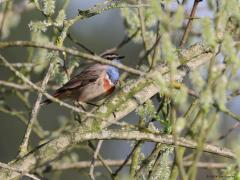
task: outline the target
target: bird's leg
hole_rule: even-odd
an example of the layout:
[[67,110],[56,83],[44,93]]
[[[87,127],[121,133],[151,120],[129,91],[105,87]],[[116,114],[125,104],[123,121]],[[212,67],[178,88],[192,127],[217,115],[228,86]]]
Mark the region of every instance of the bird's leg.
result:
[[[104,102],[101,104],[100,105],[88,102],[88,103],[85,104],[91,105],[96,107],[100,107],[100,106],[104,105]],[[112,113],[114,117],[115,119],[116,117],[116,115],[113,111]]]
[[82,123],[81,118],[79,114],[80,113],[78,113],[74,111],[73,113],[73,117],[75,121],[79,122],[81,124]]
[[116,116],[115,112],[112,112],[112,113],[114,117],[115,119],[116,117]]
[[85,111],[87,111],[81,102],[75,101],[75,103],[74,103],[77,107],[81,107],[83,111],[87,112]]
[[98,105],[93,103],[88,102],[85,104],[91,105],[97,107],[101,106],[102,105]]
[[[82,122],[81,117],[79,113],[74,112],[73,117],[74,115],[74,120],[78,121],[81,125]],[[81,102],[75,101],[74,103],[77,107],[82,109],[82,110],[86,112],[87,110],[86,109]]]
[[79,104],[82,109],[82,110],[86,112],[86,111],[85,107],[81,104]]

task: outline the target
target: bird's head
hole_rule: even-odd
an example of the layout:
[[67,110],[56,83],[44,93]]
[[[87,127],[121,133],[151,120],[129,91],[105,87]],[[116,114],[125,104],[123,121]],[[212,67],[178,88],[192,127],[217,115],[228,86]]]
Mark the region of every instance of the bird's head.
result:
[[124,56],[120,56],[116,53],[106,53],[100,56],[103,58],[111,61],[118,61],[124,58]]

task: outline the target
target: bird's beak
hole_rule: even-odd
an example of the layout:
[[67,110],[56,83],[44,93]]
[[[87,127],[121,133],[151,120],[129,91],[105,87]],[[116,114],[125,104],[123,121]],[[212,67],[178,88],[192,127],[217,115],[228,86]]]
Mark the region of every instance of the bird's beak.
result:
[[125,58],[125,56],[118,56],[117,59],[121,59]]

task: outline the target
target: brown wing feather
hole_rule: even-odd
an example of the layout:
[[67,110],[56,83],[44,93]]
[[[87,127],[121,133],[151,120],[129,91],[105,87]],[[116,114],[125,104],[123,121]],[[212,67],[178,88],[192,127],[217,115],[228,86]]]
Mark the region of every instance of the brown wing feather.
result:
[[103,66],[105,65],[96,64],[91,66],[90,66],[84,70],[79,74],[75,76],[71,79],[69,81],[56,91],[56,93],[62,92],[63,91],[70,90],[76,88],[80,88],[90,83],[92,83],[96,81],[99,77],[101,73],[102,73],[104,69]]

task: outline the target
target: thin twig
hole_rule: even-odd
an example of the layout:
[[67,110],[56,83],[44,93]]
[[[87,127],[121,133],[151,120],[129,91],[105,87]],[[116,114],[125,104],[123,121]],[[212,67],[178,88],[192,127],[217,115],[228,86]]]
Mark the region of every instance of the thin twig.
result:
[[[35,66],[40,65],[40,64],[26,63],[12,63],[13,68],[14,67],[21,68],[22,67],[31,68]],[[1,67],[1,63],[0,65]]]
[[139,141],[135,144],[137,144],[134,148],[132,155],[132,163],[131,163],[129,172],[130,176],[131,177],[133,178],[138,168],[141,152],[141,148],[144,142],[145,141]]
[[[33,126],[35,122],[40,109],[40,104],[42,100],[43,94],[39,92],[34,106],[32,110],[31,117],[28,123],[22,143],[20,147],[19,154],[19,156],[23,156],[27,152],[28,148],[28,145],[30,136]],[[50,62],[49,65],[49,67],[45,76],[42,82],[42,84],[40,88],[41,88],[44,92],[46,87],[52,72],[53,68],[53,63]]]
[[0,38],[2,38],[3,30],[5,21],[7,16],[8,10],[9,7],[7,6],[11,5],[10,2],[10,0],[5,0],[7,1],[3,3],[6,3],[4,7],[4,9],[2,13],[2,16],[0,26]]
[[173,106],[172,104],[171,112],[170,116],[171,114],[172,126],[172,130],[173,138],[175,146],[175,159],[180,175],[181,179],[183,180],[187,180],[188,178],[185,171],[183,164],[181,153],[181,149],[178,147],[177,143],[178,135],[176,129],[176,111]]
[[10,41],[8,42],[0,42],[0,48],[15,47],[31,47],[47,49],[57,51],[64,52],[68,54],[83,58],[85,60],[91,60],[95,62],[112,65],[113,66],[118,67],[118,68],[128,72],[131,73],[139,75],[145,75],[145,73],[141,71],[134,69],[122,64],[115,63],[111,61],[101,58],[100,56],[94,55],[89,54],[77,51],[77,50],[65,47],[58,47],[51,44],[35,43],[37,42],[27,41],[14,41],[10,42]]
[[78,41],[72,37],[70,33],[68,33],[67,36],[70,40],[83,49],[87,52],[93,55],[95,54],[95,53],[83,44]]
[[[146,52],[147,52],[149,48],[146,35],[146,29],[144,16],[144,12],[143,8],[139,7],[138,9],[138,13],[141,29],[141,34],[142,38],[145,51]],[[149,64],[150,64],[152,60],[150,56],[151,55],[147,55],[147,59]],[[141,0],[136,1],[139,3],[137,4],[141,4]],[[140,62],[141,64],[141,61]]]
[[[104,159],[100,154],[99,152],[97,156],[98,159],[106,169],[108,171],[111,176],[112,176],[112,170],[111,169],[107,164]],[[88,145],[94,152],[96,149],[96,148],[92,142],[90,141],[89,140]]]
[[127,36],[125,37],[124,38],[116,47],[109,49],[105,50],[102,54],[108,53],[115,52],[121,48],[133,39],[138,33],[140,29],[138,27],[137,30],[130,36],[125,35]]
[[95,180],[94,172],[95,164],[97,157],[100,151],[101,145],[102,147],[103,140],[99,140],[95,151],[92,159],[90,167],[89,174],[92,180]]
[[132,155],[135,150],[141,142],[139,140],[135,145],[131,152],[128,154],[126,158],[123,162],[116,170],[113,174],[113,175],[115,178],[118,174],[127,163],[129,162]]
[[181,49],[183,47],[186,41],[191,30],[192,24],[196,11],[198,4],[203,0],[195,0],[191,11],[190,17],[188,21],[187,25],[181,40],[180,43],[179,47],[180,46]]
[[[152,60],[148,71],[150,72],[152,70],[153,66],[155,63],[157,57],[156,56],[156,52],[158,47],[159,49],[158,45],[161,43],[159,43],[161,38],[159,29],[160,27],[160,21],[158,21],[157,24],[156,36],[156,40],[153,46],[152,47],[153,51]],[[150,53],[151,51],[152,50],[148,51]]]
[[14,83],[1,80],[0,81],[0,86],[4,86],[12,88],[19,90],[31,90],[29,87],[29,86],[22,85]]
[[229,130],[228,128],[228,131],[224,134],[220,136],[214,140],[208,141],[208,143],[213,143],[211,142],[219,141],[224,139],[232,133],[235,129],[240,128],[240,122],[236,122]]
[[[146,51],[143,57],[143,59],[150,55],[151,52],[156,49],[157,46],[161,38],[161,36],[157,36],[156,39],[155,43],[153,45],[150,49]],[[153,66],[153,62],[154,63],[152,60],[150,67],[150,70]]]
[[[213,104],[213,105],[216,109],[224,113],[237,121],[239,121],[240,123],[240,116],[239,116],[234,113],[229,109],[227,107],[223,107],[219,106],[215,101]],[[193,90],[192,89],[188,89],[188,94],[193,97],[197,99],[201,98],[200,97],[200,95]],[[181,87],[173,85],[174,87],[174,88],[178,89],[181,88]]]
[[163,147],[163,145],[159,143],[157,143],[152,151],[149,156],[142,161],[142,163],[139,168],[136,172],[134,176],[135,179],[139,179],[142,173],[145,172],[149,172],[153,165],[155,161],[155,160],[160,153]]
[[[230,164],[224,163],[208,162],[207,162],[197,162],[197,164],[196,164],[198,168],[214,169],[225,169],[230,166],[228,165]],[[188,167],[192,166],[192,163],[194,162],[190,161],[184,161],[183,164],[184,166]]]
[[[27,119],[21,112],[17,111],[16,110],[11,108],[12,109],[1,107],[0,108],[0,112],[2,112],[9,115],[14,116],[15,116],[21,120],[26,126],[28,122],[27,123]],[[44,135],[47,134],[47,131],[44,131],[41,126],[37,123],[35,123],[33,129],[33,130],[38,137],[40,138],[44,138]]]
[[[3,86],[16,89],[17,90],[28,91],[30,91],[35,90],[30,86],[29,86],[26,84],[18,84],[14,82],[11,82],[0,80],[0,86]],[[55,90],[61,87],[58,85],[50,85],[46,88],[48,89]],[[41,83],[40,81],[35,83],[36,85],[40,85]]]
[[[69,163],[65,162],[66,163],[58,162],[52,162],[50,165],[52,171],[59,171],[71,169],[76,169],[89,168],[91,165],[92,161],[81,161],[79,162],[73,162]],[[119,166],[126,160],[118,160],[104,159],[105,163],[109,166]],[[94,166],[96,167],[103,166],[102,162],[100,160],[96,160]],[[125,165],[130,165],[131,161],[130,159]]]

